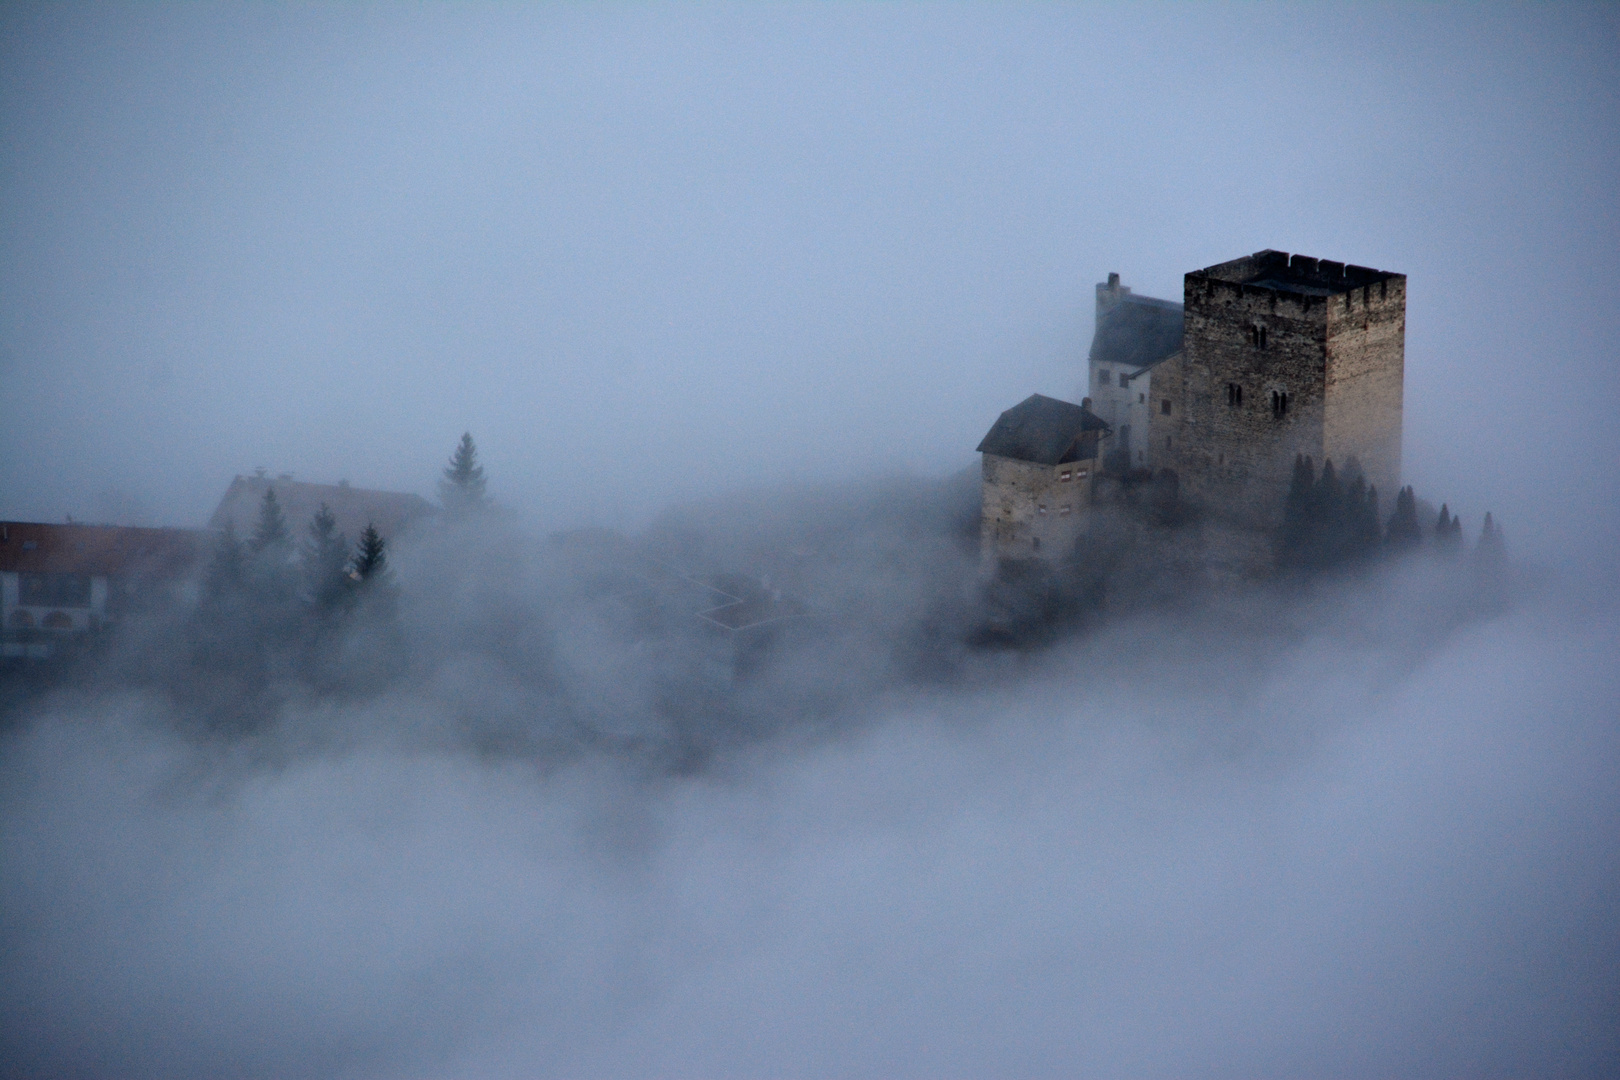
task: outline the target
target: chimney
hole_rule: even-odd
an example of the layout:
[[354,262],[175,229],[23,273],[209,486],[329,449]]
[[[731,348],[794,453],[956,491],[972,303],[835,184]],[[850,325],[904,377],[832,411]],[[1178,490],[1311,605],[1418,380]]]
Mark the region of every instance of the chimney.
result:
[[1120,302],[1122,297],[1130,295],[1131,288],[1121,285],[1119,272],[1110,272],[1107,281],[1096,285],[1096,315],[1099,323],[1103,316]]

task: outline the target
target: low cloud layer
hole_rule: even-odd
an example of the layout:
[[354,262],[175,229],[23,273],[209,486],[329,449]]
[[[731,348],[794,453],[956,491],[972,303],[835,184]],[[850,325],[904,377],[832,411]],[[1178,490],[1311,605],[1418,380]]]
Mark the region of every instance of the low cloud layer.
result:
[[[1466,566],[1420,557],[1350,578],[1114,611],[1043,650],[961,650],[941,671],[913,666],[891,645],[932,610],[958,562],[949,534],[910,565],[891,556],[914,547],[872,493],[710,504],[671,514],[638,543],[774,551],[773,519],[801,534],[799,582],[840,632],[809,639],[715,699],[668,700],[681,658],[613,637],[565,545],[490,534],[507,572],[451,574],[432,546],[400,552],[402,665],[346,693],[281,692],[274,718],[254,728],[220,729],[160,682],[89,681],[16,706],[4,747],[0,879],[4,1059],[9,1075],[159,1076],[1360,1075],[1609,1075],[1620,1061],[1616,1004],[1620,736],[1613,724],[1620,617],[1604,597],[1572,603],[1567,581],[1520,581],[1513,604],[1488,614],[1460,602],[1473,586]],[[845,557],[816,568],[813,520],[850,542]],[[899,515],[925,532],[953,519],[945,496]]]

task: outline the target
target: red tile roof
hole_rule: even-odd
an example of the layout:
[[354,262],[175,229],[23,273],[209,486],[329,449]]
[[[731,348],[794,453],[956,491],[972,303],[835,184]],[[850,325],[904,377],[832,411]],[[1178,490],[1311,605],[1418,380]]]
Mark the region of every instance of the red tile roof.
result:
[[0,572],[179,576],[191,569],[204,549],[207,535],[200,531],[179,529],[17,522],[0,522]]

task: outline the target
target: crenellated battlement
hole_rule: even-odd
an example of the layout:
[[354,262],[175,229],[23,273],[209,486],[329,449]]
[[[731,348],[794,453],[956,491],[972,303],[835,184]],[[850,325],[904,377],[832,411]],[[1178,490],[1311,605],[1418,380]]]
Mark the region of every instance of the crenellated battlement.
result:
[[1343,462],[1354,456],[1368,481],[1386,493],[1398,489],[1401,453],[1401,419],[1404,375],[1405,275],[1271,249],[1185,274],[1185,334],[1179,360],[1155,371],[1150,436],[1157,459],[1176,471],[1184,491],[1237,519],[1269,525],[1279,510],[1276,493],[1286,488],[1292,461],[1297,454]]
[[1275,296],[1279,302],[1292,301],[1307,309],[1314,306],[1314,300],[1363,290],[1366,302],[1387,300],[1393,290],[1404,299],[1404,275],[1333,261],[1268,249],[1242,258],[1188,273],[1185,277],[1187,299],[1192,302],[1198,297],[1212,299],[1222,295],[1244,297],[1257,294]]

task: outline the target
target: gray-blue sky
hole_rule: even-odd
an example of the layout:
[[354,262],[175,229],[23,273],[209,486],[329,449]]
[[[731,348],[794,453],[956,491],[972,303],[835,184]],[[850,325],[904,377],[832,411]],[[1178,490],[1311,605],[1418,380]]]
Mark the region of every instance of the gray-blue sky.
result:
[[1591,499],[1613,523],[1615,352],[1617,22],[1610,11],[1557,8],[889,6],[113,6],[9,7],[3,18],[4,213],[0,513],[21,518],[96,514],[101,492],[126,492],[157,522],[198,523],[231,476],[255,467],[425,491],[463,428],[478,435],[500,496],[548,524],[636,524],[670,499],[720,487],[889,469],[954,470],[1000,409],[1033,390],[1074,397],[1090,324],[1090,285],[1114,269],[1141,291],[1176,297],[1183,271],[1269,246],[1409,273],[1407,478],[1476,519],[1486,506],[1541,531]]

